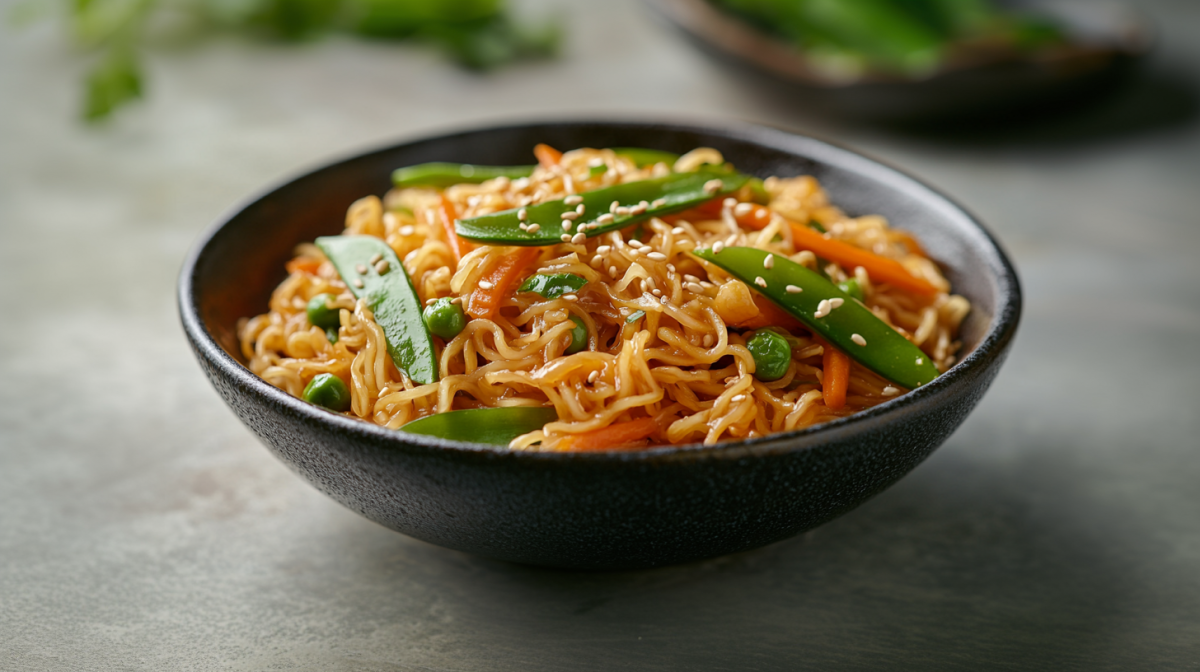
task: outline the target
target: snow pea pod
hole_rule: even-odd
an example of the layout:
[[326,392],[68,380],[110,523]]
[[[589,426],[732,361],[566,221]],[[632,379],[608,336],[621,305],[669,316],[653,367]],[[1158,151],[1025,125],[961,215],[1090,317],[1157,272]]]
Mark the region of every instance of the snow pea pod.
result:
[[595,190],[567,198],[456,221],[455,230],[460,237],[485,244],[524,246],[547,246],[571,240],[573,236],[581,233],[588,237],[629,226],[640,221],[693,207],[708,200],[736,191],[748,182],[748,177],[726,169],[714,167],[686,173],[674,173],[665,177],[625,183]]
[[551,407],[518,406],[510,407],[457,410],[437,414],[413,421],[401,427],[401,431],[437,437],[450,440],[507,446],[512,440],[524,434],[540,429],[546,424],[558,419],[556,410]]
[[642,168],[659,163],[663,163],[670,167],[679,159],[679,155],[671,152],[660,150],[632,147],[617,147],[612,149],[615,154],[626,158],[633,162],[637,168]]
[[437,162],[432,162],[396,169],[392,174],[393,184],[399,188],[422,186],[441,188],[462,183],[479,183],[499,177],[514,179],[531,175],[535,167],[531,165],[521,166],[491,166]]
[[433,341],[422,317],[422,307],[407,273],[389,245],[381,239],[371,236],[343,236],[318,237],[316,243],[329,259],[356,298],[365,299],[373,312],[375,321],[383,330],[389,354],[396,366],[418,384],[428,384],[438,381],[439,373]]
[[710,248],[696,251],[696,256],[716,264],[766,297],[858,362],[892,382],[908,388],[915,388],[930,382],[939,375],[937,368],[926,354],[865,307],[822,276],[787,259],[756,248],[727,247],[715,253]]

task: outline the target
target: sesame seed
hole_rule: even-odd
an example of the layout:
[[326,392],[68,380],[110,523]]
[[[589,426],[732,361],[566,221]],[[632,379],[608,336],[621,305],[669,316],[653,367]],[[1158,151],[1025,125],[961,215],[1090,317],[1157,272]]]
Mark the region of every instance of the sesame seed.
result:
[[609,224],[613,223],[615,218],[613,214],[610,213],[606,213],[599,216],[595,221],[599,224]]
[[656,288],[651,291],[651,294],[655,296],[656,297],[661,297],[663,293],[662,290]]
[[819,318],[823,318],[827,316],[830,312],[830,306],[828,300],[821,300],[815,313],[814,312],[814,317]]
[[627,241],[627,245],[634,248],[641,248],[646,245],[639,240],[635,239],[630,239],[632,240]]
[[618,269],[615,265],[614,266],[610,266],[608,270],[609,275],[613,277],[616,277],[618,273]]
[[851,335],[851,340],[856,344],[860,346],[866,346],[867,343],[864,337],[859,334],[855,333]]
[[376,253],[370,258],[369,263],[372,265],[376,264],[383,259],[383,255],[380,253]]
[[667,258],[665,254],[658,252],[650,252],[646,254],[647,258],[657,261],[665,261]]
[[573,302],[578,301],[579,297],[575,294],[566,294],[561,297],[565,300],[569,302]]
[[581,203],[576,207],[575,211],[577,215],[581,216],[584,214],[585,210],[585,206]]
[[688,282],[683,286],[689,291],[699,294],[704,293],[704,288],[697,283],[693,282]]
[[390,267],[388,260],[380,260],[374,267],[376,271],[379,275],[384,275],[389,271]]
[[739,203],[735,206],[734,211],[735,215],[740,217],[749,214],[752,210],[754,206],[750,203]]
[[715,254],[719,254],[723,250],[725,246],[723,242],[718,241],[712,245],[712,252]]
[[580,195],[571,195],[563,199],[564,204],[571,206],[577,205],[582,203],[583,199]]
[[519,223],[519,229],[527,232],[528,228],[526,224],[522,222],[523,223]]
[[893,396],[899,394],[899,389],[895,387],[891,386],[885,386],[882,391],[882,396],[888,397]]
[[795,285],[788,284],[785,288],[786,293],[799,293],[804,292],[802,288]]
[[651,207],[656,209],[661,208],[666,205],[668,199],[660,198],[655,200],[651,203]]
[[677,227],[673,227],[671,231],[673,235],[684,235],[687,231],[682,227]]
[[774,265],[774,258],[773,254],[768,254],[764,259],[763,264],[764,269],[772,269]]
[[604,254],[611,251],[611,246],[607,245],[601,245],[596,248],[596,252],[600,254]]
[[572,211],[562,212],[559,216],[563,220],[574,220],[579,217],[579,213]]
[[714,344],[715,340],[714,336],[710,334],[705,334],[702,340],[703,345],[706,347],[710,347]]
[[631,207],[629,211],[631,215],[638,215],[642,214],[646,211],[648,206],[643,202]]
[[609,209],[609,213],[615,213],[618,207],[620,207],[619,202],[614,200],[610,204]]
[[699,284],[706,289],[710,289],[716,286],[712,283],[707,281],[701,281]]
[[713,179],[708,181],[703,185],[703,189],[706,193],[713,194],[722,189],[724,183],[719,179]]
[[590,266],[598,270],[602,265],[604,260],[603,257],[597,255],[593,257],[590,263]]
[[765,279],[758,275],[753,282],[760,287],[765,288],[767,287],[767,283]]
[[438,300],[435,296],[430,298],[426,299],[426,301],[424,302],[426,306],[431,305]]
[[698,277],[691,274],[685,274],[683,277],[685,281],[695,283],[701,282]]
[[518,219],[523,221],[527,219],[528,215],[526,208],[522,207],[517,212]]
[[597,370],[593,370],[588,374],[587,379],[588,384],[594,384],[599,377],[600,372]]
[[536,234],[540,229],[540,225],[536,223],[527,226],[527,231],[532,234]]
[[352,284],[357,288],[361,289],[364,287],[364,283],[361,278],[354,278]]
[[667,266],[668,271],[672,274],[676,272],[676,267],[672,264],[668,263]]
[[578,232],[572,237],[571,242],[574,244],[581,244],[585,242],[587,238],[587,234],[582,232]]
[[834,298],[829,300],[829,304],[830,310],[836,309],[844,305],[844,299],[840,298]]
[[461,304],[462,302],[462,297],[455,297],[451,299],[450,303],[453,304]]
[[561,222],[561,226],[564,231],[569,231],[572,227],[572,222],[568,220],[564,220]]
[[920,357],[919,356],[916,360],[916,364],[918,365],[922,365],[924,363],[924,359]]
[[617,216],[626,216],[630,214],[630,208],[623,206],[618,206],[614,214]]
[[738,205],[737,199],[730,197],[724,199],[722,203],[723,207],[733,208]]
[[399,235],[404,236],[410,236],[415,234],[415,228],[411,225],[405,225],[398,230]]
[[367,273],[368,269],[366,265],[362,264],[357,264],[355,268],[358,274],[363,275]]
[[486,280],[481,280],[477,283],[479,287],[485,290],[489,290],[494,287],[493,283]]
[[567,233],[563,233],[560,238],[562,242],[567,243],[571,242],[572,238],[571,234]]

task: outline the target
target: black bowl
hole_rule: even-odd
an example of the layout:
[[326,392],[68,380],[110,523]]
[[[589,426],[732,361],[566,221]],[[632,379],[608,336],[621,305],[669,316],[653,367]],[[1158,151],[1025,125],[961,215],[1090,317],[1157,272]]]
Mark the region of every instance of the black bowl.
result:
[[[337,162],[273,188],[217,223],[196,245],[180,272],[179,303],[183,327],[205,373],[234,412],[292,469],[342,504],[383,525],[425,541],[494,558],[547,566],[582,568],[635,568],[682,562],[754,548],[795,535],[846,512],[889,486],[917,465],[954,431],[987,390],[1007,352],[1019,321],[1021,295],[1015,271],[994,239],[978,221],[940,193],[893,168],[818,140],[761,127],[586,121],[530,124],[468,131],[400,144]],[[808,429],[714,446],[691,445],[627,452],[580,454],[522,452],[402,433],[331,413],[292,397],[257,378],[242,363],[235,338],[237,319],[262,312],[296,244],[341,231],[346,207],[360,196],[385,193],[395,167],[437,160],[491,164],[524,164],[538,141],[564,149],[586,146],[640,146],[680,152],[699,146],[716,147],[740,169],[760,176],[814,174],[835,201],[851,214],[880,213],[915,233],[974,307],[963,327],[964,352],[960,362],[932,383],[858,415]]]

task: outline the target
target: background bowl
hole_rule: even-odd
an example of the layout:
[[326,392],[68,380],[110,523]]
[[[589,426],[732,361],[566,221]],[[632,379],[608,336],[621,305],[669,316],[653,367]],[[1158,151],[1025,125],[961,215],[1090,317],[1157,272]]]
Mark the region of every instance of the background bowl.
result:
[[[519,125],[468,131],[405,143],[339,161],[269,190],[212,227],[197,243],[180,272],[179,303],[184,330],[203,369],[227,405],[291,468],[338,502],[387,527],[434,544],[515,562],[574,568],[634,568],[682,562],[753,548],[795,535],[846,512],[892,484],[918,464],[953,432],[986,391],[1007,353],[1019,319],[1021,296],[1015,271],[994,239],[972,216],[938,192],[893,168],[818,140],[761,127],[579,121]],[[366,194],[384,195],[395,167],[436,160],[490,164],[528,163],[538,141],[566,150],[584,146],[640,146],[680,152],[699,146],[716,147],[741,170],[758,176],[812,174],[820,180],[834,202],[852,215],[878,213],[915,234],[974,308],[962,327],[964,347],[959,363],[933,383],[855,416],[799,431],[714,446],[691,445],[630,452],[578,454],[521,452],[405,434],[325,411],[292,397],[259,379],[243,366],[236,342],[236,320],[263,312],[296,244],[341,231],[347,206]]]

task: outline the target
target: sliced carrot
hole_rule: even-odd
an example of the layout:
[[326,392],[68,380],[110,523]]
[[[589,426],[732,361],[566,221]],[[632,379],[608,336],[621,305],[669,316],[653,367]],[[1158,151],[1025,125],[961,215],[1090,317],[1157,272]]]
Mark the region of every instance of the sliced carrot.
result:
[[544,168],[552,168],[560,164],[562,156],[562,152],[546,144],[539,143],[534,149],[534,154],[537,159],[539,164]]
[[583,433],[570,435],[562,439],[559,444],[562,449],[572,451],[594,451],[619,448],[648,437],[658,429],[658,422],[652,416],[634,420],[617,423],[595,430]]
[[311,274],[315,274],[320,266],[321,260],[308,257],[297,257],[286,263],[286,270],[290,273],[301,272]]
[[[935,296],[939,290],[929,282],[913,275],[897,261],[877,255],[871,252],[836,239],[827,238],[819,232],[807,226],[789,220],[794,243],[797,248],[810,250],[818,256],[834,262],[848,269],[860,266],[866,269],[872,281],[888,283],[911,292],[927,296]],[[736,218],[739,224],[752,229],[763,229],[770,220],[768,207],[756,207]]]
[[761,295],[755,294],[753,298],[756,305],[759,309],[758,315],[733,325],[738,328],[755,329],[772,326],[784,328],[789,330],[805,328],[797,319]]
[[837,348],[822,340],[823,356],[822,392],[825,405],[832,410],[839,410],[845,405],[849,382],[849,374],[851,362],[850,357]]
[[525,270],[540,256],[540,249],[533,247],[521,247],[512,253],[501,256],[493,268],[486,272],[480,283],[487,282],[487,289],[482,286],[476,286],[472,292],[467,313],[474,318],[491,318],[495,316],[503,299],[509,292],[513,284],[523,276]]
[[446,195],[442,193],[439,208],[438,217],[447,237],[449,245],[455,257],[456,262],[461,260],[463,256],[473,249],[472,245],[467,241],[459,237],[456,233],[454,223],[457,218],[457,211],[455,205]]

